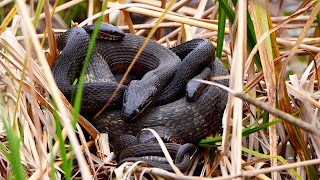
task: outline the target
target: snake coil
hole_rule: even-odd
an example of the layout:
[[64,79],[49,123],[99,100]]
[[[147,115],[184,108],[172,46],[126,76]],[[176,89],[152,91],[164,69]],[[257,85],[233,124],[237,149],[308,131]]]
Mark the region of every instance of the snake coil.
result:
[[[136,62],[131,74],[137,74],[141,79],[131,81],[128,86],[122,85],[112,104],[113,108],[105,110],[101,115],[93,120],[90,110],[95,110],[101,108],[107,102],[118,85],[114,75],[123,73],[127,68],[144,41],[145,37],[129,34],[125,34],[120,30],[112,28],[111,32],[116,36],[111,36],[111,40],[97,39],[90,61],[86,70],[86,74],[82,100],[82,111],[87,111],[86,116],[100,132],[108,132],[112,144],[115,138],[125,134],[137,135],[143,128],[153,128],[170,142],[181,143],[195,143],[218,130],[221,126],[221,121],[227,101],[227,92],[215,86],[202,87],[205,91],[198,97],[190,101],[180,93],[186,87],[187,81],[203,70],[211,75],[209,68],[203,69],[214,60],[214,48],[209,40],[203,39],[195,39],[169,49],[162,46],[154,41],[150,40]],[[65,96],[70,100],[73,92],[77,89],[77,85],[72,85],[75,78],[80,74],[87,51],[90,38],[89,33],[95,25],[84,28],[72,28],[57,38],[57,46],[62,51],[52,70],[56,83]],[[214,61],[211,68],[213,76],[223,76],[229,74],[220,61]],[[219,80],[221,84],[228,85],[228,80]],[[109,25],[102,24],[102,28],[110,29]],[[123,110],[119,107],[122,103],[124,94],[124,103]],[[133,117],[134,121],[127,121]],[[154,102],[155,106],[151,107]]]

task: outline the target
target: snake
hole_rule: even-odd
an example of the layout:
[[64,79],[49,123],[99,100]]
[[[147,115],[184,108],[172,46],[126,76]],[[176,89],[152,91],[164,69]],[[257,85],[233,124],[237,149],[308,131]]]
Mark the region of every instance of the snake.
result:
[[[209,40],[199,38],[168,49],[154,41],[149,40],[134,66],[131,73],[139,77],[135,80],[130,81],[128,85],[121,85],[110,107],[97,117],[91,118],[95,110],[101,108],[107,102],[118,85],[115,76],[124,72],[129,66],[132,60],[145,40],[144,37],[126,33],[116,28],[112,28],[106,23],[100,29],[107,29],[108,33],[102,33],[103,39],[97,39],[86,71],[85,82],[83,87],[82,106],[82,111],[94,126],[101,132],[108,132],[111,144],[118,137],[125,134],[137,135],[144,128],[154,128],[166,141],[180,144],[189,143],[195,143],[218,130],[222,125],[221,121],[227,100],[227,93],[218,87],[210,86],[204,87],[203,93],[191,101],[180,92],[191,78],[203,70],[206,65],[214,60],[214,48]],[[53,75],[59,88],[68,100],[72,100],[72,95],[78,87],[73,84],[75,78],[79,77],[88,48],[90,39],[90,33],[94,26],[87,26],[83,28],[71,28],[57,38],[57,46],[61,53],[52,68]],[[212,62],[212,76],[218,76],[228,75],[227,71],[219,60]],[[228,85],[228,80],[219,80],[221,84]]]

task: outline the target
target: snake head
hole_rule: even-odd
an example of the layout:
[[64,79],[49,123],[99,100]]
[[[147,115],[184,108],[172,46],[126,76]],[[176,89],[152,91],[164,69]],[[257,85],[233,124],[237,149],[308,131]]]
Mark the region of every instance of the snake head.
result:
[[156,92],[157,90],[155,87],[151,86],[144,86],[140,85],[139,81],[133,80],[135,81],[131,81],[128,87],[124,93],[123,106],[123,107],[121,115],[121,119],[128,121],[136,119],[139,115],[152,105],[153,102],[156,96]]
[[[125,35],[125,33],[119,28],[110,24],[109,24],[102,22],[101,22],[98,33],[98,37],[99,39],[114,40],[122,40]],[[91,36],[91,35],[94,30],[96,26],[96,23],[93,23],[95,24],[85,26],[84,28],[87,33]]]

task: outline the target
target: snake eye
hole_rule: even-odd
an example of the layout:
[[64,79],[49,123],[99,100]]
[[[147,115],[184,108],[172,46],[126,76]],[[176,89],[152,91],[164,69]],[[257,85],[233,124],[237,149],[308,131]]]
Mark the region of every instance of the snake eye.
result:
[[139,114],[140,110],[138,109],[136,109],[135,112],[135,114]]

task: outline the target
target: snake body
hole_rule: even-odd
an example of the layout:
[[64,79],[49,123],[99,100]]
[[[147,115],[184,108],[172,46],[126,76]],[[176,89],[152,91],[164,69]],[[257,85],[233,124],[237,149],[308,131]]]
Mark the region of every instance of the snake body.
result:
[[[169,164],[167,158],[163,157],[163,153],[159,144],[157,143],[153,143],[151,144],[139,144],[122,150],[119,156],[120,162],[119,160],[118,166],[125,162],[133,162],[142,161],[147,162],[151,166],[153,166],[170,171],[174,171]],[[175,166],[179,168],[182,172],[186,171],[190,164],[190,158],[195,151],[196,147],[192,144],[188,143],[183,145],[172,143],[166,143],[165,145],[171,157],[175,157],[174,160]]]
[[[113,148],[118,160],[118,166],[125,162],[132,162],[143,161],[149,164],[149,165],[170,171],[173,171],[172,167],[169,164],[168,160],[164,156],[163,151],[158,143],[159,142],[150,142],[148,143],[144,142],[142,137],[146,135],[142,133],[138,138],[134,136],[130,135],[125,135],[117,137],[113,145]],[[183,172],[187,170],[190,164],[190,158],[194,153],[196,149],[196,146],[190,143],[187,143],[182,145],[174,143],[165,143],[166,148],[168,151],[176,166]],[[142,132],[148,132],[147,130]]]
[[201,38],[197,38],[192,40],[170,48],[170,50],[179,56],[182,61],[180,65],[177,69],[175,74],[171,82],[163,89],[158,97],[155,102],[155,106],[163,105],[172,102],[181,98],[184,96],[184,90],[186,86],[190,79],[191,79],[201,72],[207,65],[214,61],[215,57],[215,50],[212,44],[209,40]]

